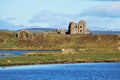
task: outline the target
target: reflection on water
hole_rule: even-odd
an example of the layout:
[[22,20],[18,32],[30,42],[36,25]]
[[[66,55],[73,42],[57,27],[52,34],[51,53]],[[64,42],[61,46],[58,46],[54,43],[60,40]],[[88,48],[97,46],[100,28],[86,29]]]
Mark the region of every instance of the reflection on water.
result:
[[120,80],[120,63],[82,63],[80,64],[55,64],[43,65],[39,65],[23,66],[18,66],[10,67],[0,68],[0,80]]

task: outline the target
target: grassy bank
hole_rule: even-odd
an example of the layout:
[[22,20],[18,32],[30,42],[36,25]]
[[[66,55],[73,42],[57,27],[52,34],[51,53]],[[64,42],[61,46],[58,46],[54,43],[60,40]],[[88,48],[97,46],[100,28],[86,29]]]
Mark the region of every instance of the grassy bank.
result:
[[120,36],[118,35],[70,35],[54,34],[46,34],[48,33],[42,34],[38,33],[34,33],[34,39],[32,40],[26,40],[18,39],[16,35],[16,33],[10,32],[0,32],[0,50],[37,50],[35,49],[40,50],[46,49],[49,50],[55,50],[66,48],[64,49],[69,48],[78,49],[82,48],[91,50],[117,50],[119,46]]
[[32,40],[26,40],[18,39],[16,33],[10,32],[0,32],[0,50],[41,50],[45,49],[49,50],[74,49],[78,50],[79,51],[65,52],[60,52],[54,53],[56,52],[38,53],[31,53],[23,55],[15,56],[11,56],[7,58],[0,58],[0,66],[20,65],[37,64],[41,64],[58,63],[72,63],[91,62],[120,62],[120,50],[118,50],[120,46],[120,36],[118,35],[71,35],[53,34],[46,34],[48,33],[42,34],[38,33],[34,33],[34,39]]
[[53,52],[41,53],[34,53],[36,52],[28,53],[23,55],[10,57],[8,58],[4,58],[0,59],[0,66],[5,66],[18,65],[22,65],[37,64],[47,64],[58,63],[56,64],[63,63],[79,63],[86,62],[84,63],[91,62],[120,62],[120,51],[110,50],[86,50],[84,51],[77,51],[64,54],[61,53],[63,52],[56,52],[58,53]]

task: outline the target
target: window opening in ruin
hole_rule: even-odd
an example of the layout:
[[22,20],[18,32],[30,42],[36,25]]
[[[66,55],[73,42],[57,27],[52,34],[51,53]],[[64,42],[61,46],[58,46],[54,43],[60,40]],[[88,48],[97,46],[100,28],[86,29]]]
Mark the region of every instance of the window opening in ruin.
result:
[[60,32],[57,33],[60,34]]
[[79,31],[82,32],[82,30]]

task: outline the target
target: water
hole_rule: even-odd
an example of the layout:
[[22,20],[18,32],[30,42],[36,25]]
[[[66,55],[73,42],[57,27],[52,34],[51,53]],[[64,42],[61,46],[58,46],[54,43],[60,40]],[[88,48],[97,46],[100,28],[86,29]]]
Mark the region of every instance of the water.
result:
[[107,34],[112,35],[116,35],[120,34],[120,31],[91,31],[92,34]]
[[16,66],[10,67],[0,68],[0,80],[120,80],[120,63],[82,63],[80,64],[55,64],[43,65],[39,65],[23,66]]
[[7,58],[7,56],[0,56],[0,58]]
[[7,54],[11,54],[18,55],[30,52],[60,52],[62,50],[0,50],[0,54],[5,54],[3,53]]

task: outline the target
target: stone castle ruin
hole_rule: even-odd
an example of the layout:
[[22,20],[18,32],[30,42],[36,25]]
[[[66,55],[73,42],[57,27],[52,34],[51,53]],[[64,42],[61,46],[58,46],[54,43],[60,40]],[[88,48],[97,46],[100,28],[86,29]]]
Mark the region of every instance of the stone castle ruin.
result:
[[79,21],[79,23],[70,22],[69,25],[68,30],[68,34],[89,34],[89,31],[86,26],[86,22],[84,20],[80,20],[82,21]]
[[66,31],[62,29],[57,29],[56,32],[58,34],[66,34]]
[[33,33],[27,30],[20,30],[22,31],[18,32],[18,39],[27,40],[32,40],[33,38]]
[[[68,27],[68,31],[67,34],[89,34],[89,31],[86,26],[86,22],[84,20],[80,20],[82,21],[79,21],[79,23],[70,22]],[[33,33],[27,30],[20,30],[22,31],[18,32],[18,39],[25,40],[33,40],[34,36]],[[53,33],[57,34],[66,34],[66,30],[61,29],[57,29],[56,32]],[[47,33],[46,31],[45,33]],[[50,32],[49,31],[49,33],[50,33]],[[52,33],[52,32],[51,31],[51,33]]]

